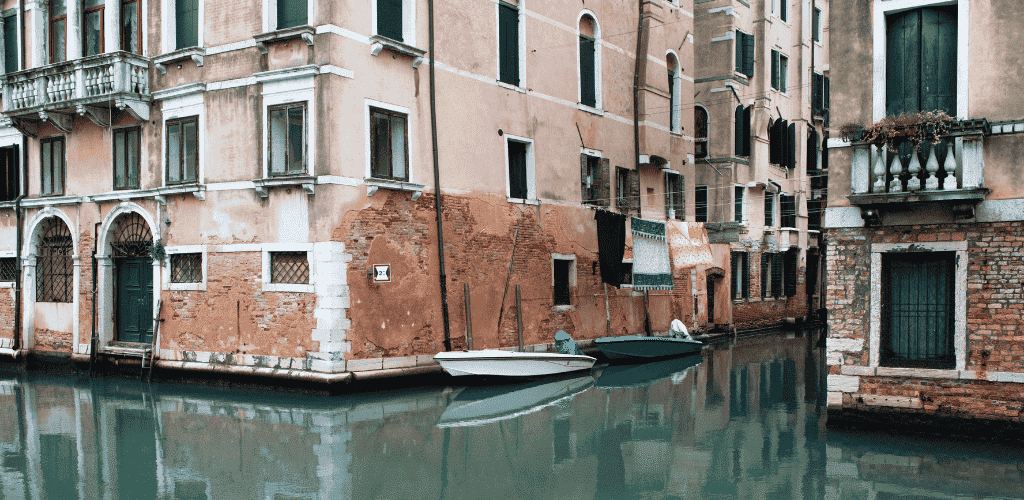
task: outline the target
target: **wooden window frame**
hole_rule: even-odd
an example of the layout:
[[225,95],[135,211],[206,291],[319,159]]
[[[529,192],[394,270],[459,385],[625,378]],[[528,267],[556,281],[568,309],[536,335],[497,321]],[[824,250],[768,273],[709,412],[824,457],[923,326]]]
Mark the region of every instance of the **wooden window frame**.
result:
[[[267,173],[268,177],[278,177],[300,175],[308,173],[309,152],[309,146],[307,138],[309,131],[309,107],[306,101],[289,103],[266,106],[267,118],[268,122],[267,127],[267,152],[268,156],[267,161]],[[285,169],[281,172],[275,172],[273,161],[273,126],[271,122],[271,115],[274,111],[285,110],[287,114],[292,108],[301,108],[303,113],[302,122],[302,163],[300,168],[292,170],[288,169],[290,161],[287,159],[288,148],[291,143],[290,139],[290,135],[285,139]],[[290,128],[287,128],[287,133],[290,134]]]
[[[708,135],[710,122],[708,110],[702,106],[694,105],[694,124],[695,158],[707,158],[710,156]],[[696,145],[703,144],[703,155],[700,154],[702,150]],[[699,116],[700,113],[703,113],[703,123]]]
[[[82,12],[81,33],[81,40],[82,56],[86,57],[105,53],[105,0],[103,4],[87,8],[83,8]],[[86,20],[90,13],[99,12],[100,19],[98,36],[99,46],[97,54],[87,54],[87,44],[88,28]]]
[[[695,187],[695,218],[696,222],[700,222],[707,223],[709,220],[709,202],[708,204],[709,188],[707,185],[699,185]],[[703,203],[699,202],[702,195],[704,200]]]
[[[120,4],[121,40],[121,50],[127,52],[141,55],[143,51],[143,42],[142,29],[143,23],[142,17],[141,0],[122,0]],[[127,6],[132,3],[136,3],[136,13],[135,17],[136,27],[136,41],[138,52],[132,52],[127,43],[128,39],[125,21],[127,18],[126,14]]]
[[743,186],[734,186],[734,222],[743,223],[745,219],[744,214],[745,205],[744,207],[745,189]]
[[[47,25],[47,41],[49,57],[49,63],[54,64],[67,61],[67,5],[65,1],[65,10],[64,14],[57,16],[50,15]],[[54,28],[55,23],[63,21],[64,31],[64,49],[59,60],[56,57],[56,50],[54,33],[58,31]],[[54,9],[52,0],[48,6],[48,12],[52,13]]]
[[[409,159],[409,114],[378,107],[369,106],[370,120],[370,126],[368,132],[371,135],[370,140],[370,173],[372,178],[404,181],[408,181],[410,176]],[[375,166],[377,162],[375,145],[378,138],[374,137],[373,116],[376,112],[391,117],[398,117],[405,121],[403,143],[405,154],[405,177],[394,177],[393,163],[389,162],[386,170],[391,174],[386,176],[377,175],[378,170]],[[394,137],[390,133],[391,128],[389,126],[389,144],[393,146]]]
[[[141,183],[141,127],[126,127],[112,130],[112,172],[113,186],[115,190],[138,189]],[[126,163],[125,168],[125,181],[124,185],[118,185],[117,174],[118,167],[117,162],[117,144],[119,139],[118,135],[122,135],[125,142],[125,149],[126,153],[125,158]],[[132,176],[130,171],[131,165],[130,159],[128,155],[128,141],[129,133],[133,131],[136,132],[135,141],[135,151],[136,155],[135,162],[135,180],[134,185],[131,181]]]
[[[199,117],[195,115],[191,116],[166,120],[165,125],[166,143],[165,162],[167,166],[165,174],[166,183],[169,185],[188,184],[198,182],[199,174],[199,168],[201,151],[199,147],[201,141],[199,139]],[[193,122],[196,128],[195,163],[195,178],[191,179],[186,179],[187,167],[185,164],[185,137],[183,124]],[[179,180],[175,181],[171,181],[170,174],[171,168],[176,167],[171,165],[170,150],[169,143],[170,139],[169,128],[174,125],[181,125],[181,132],[179,132],[179,158],[177,167],[179,174]]]
[[[44,138],[40,140],[40,196],[63,196],[66,190],[66,141],[64,135]],[[51,146],[50,165],[46,165],[43,160],[43,149],[49,145],[57,143],[61,144],[61,155],[59,155],[59,165],[57,165],[57,156],[52,153],[53,146]],[[59,175],[61,185],[59,190],[54,189],[55,185],[54,180]],[[50,190],[46,189],[46,170],[49,170],[49,178]]]

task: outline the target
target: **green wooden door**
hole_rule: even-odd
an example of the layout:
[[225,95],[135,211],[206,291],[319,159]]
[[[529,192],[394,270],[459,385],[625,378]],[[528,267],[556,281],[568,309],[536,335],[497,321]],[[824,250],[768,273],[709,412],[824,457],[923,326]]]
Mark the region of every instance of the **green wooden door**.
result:
[[911,10],[890,16],[887,20],[887,52],[886,71],[887,115],[923,111],[944,110],[951,115],[955,113],[956,103],[957,18],[956,7],[942,7]]
[[117,268],[117,320],[118,340],[125,342],[138,342],[151,343],[153,339],[153,312],[152,263],[146,259],[130,258],[119,261]]

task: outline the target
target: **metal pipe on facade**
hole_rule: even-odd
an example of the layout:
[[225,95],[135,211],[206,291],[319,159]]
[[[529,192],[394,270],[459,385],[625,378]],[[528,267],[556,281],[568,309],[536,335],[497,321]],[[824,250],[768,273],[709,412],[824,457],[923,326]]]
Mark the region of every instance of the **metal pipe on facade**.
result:
[[[92,267],[91,274],[92,279],[91,300],[91,330],[89,360],[89,370],[90,376],[93,372],[93,364],[95,360],[97,345],[96,339],[97,331],[97,303],[96,298],[98,279],[98,272],[97,268],[98,264],[97,254],[98,246],[98,230],[102,222],[98,222],[94,224],[94,231],[93,250],[91,259]],[[102,211],[100,205],[97,203],[99,214],[99,219],[102,220]]]
[[437,136],[435,84],[434,18],[433,9],[434,5],[433,0],[428,0],[429,65],[429,84],[432,144],[435,196],[435,205],[438,245],[439,275],[444,333],[444,343],[445,351],[451,351],[451,342],[447,294],[446,275],[444,256],[444,245],[442,221],[442,198],[439,177],[439,170]]
[[[22,136],[21,165],[20,193],[15,200],[16,226],[16,270],[14,316],[14,330],[12,334],[12,351],[17,353],[20,347],[20,341],[22,334],[22,287],[23,283],[22,272],[22,248],[24,236],[23,222],[24,218],[22,213],[21,202],[27,193],[28,181],[28,172],[27,137]],[[18,3],[23,6],[23,0]]]

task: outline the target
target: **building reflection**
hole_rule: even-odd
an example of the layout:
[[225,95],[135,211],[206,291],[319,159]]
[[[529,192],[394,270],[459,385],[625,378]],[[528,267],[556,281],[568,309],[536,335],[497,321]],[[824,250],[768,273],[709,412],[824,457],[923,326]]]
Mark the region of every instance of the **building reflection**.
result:
[[887,443],[876,436],[824,433],[821,354],[801,335],[747,339],[733,345],[713,346],[697,358],[643,367],[611,367],[578,377],[498,387],[442,388],[389,394],[324,398],[288,394],[246,393],[115,380],[68,381],[57,378],[0,378],[0,499],[79,498],[244,499],[357,498],[593,498],[881,498],[910,495],[919,498],[946,498],[947,494],[1016,497],[1024,495],[1017,461],[981,448],[960,453],[956,444]]

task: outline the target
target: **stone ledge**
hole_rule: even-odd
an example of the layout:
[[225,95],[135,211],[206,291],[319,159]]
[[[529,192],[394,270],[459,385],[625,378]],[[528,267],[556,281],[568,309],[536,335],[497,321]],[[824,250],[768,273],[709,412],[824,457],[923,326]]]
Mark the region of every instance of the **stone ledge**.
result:
[[375,370],[379,370],[383,369],[383,358],[369,358],[367,359],[356,359],[347,361],[347,369],[351,372]]
[[922,408],[923,404],[920,398],[905,397],[899,396],[887,396],[862,394],[857,396],[863,400],[864,404],[871,406],[879,406],[903,408]]
[[412,367],[416,366],[416,356],[408,356],[406,357],[396,357],[382,358],[382,369],[388,369]]

